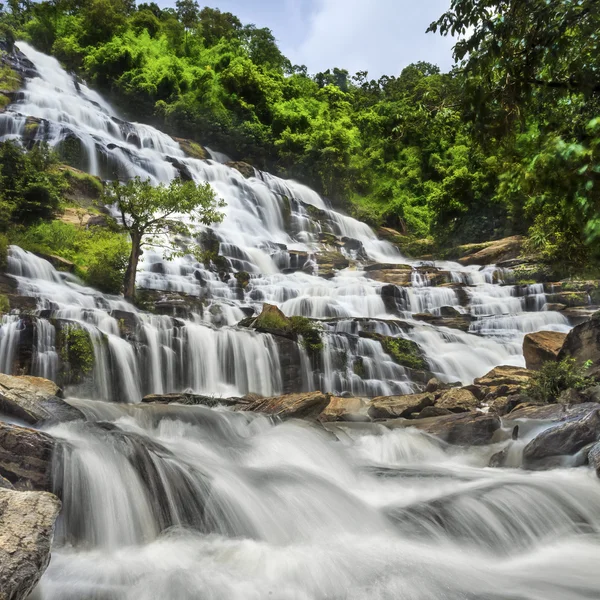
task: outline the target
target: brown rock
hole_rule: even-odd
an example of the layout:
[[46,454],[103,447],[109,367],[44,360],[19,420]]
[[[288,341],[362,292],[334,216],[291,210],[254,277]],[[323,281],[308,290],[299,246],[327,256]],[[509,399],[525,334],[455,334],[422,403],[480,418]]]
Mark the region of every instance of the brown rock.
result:
[[31,425],[38,425],[45,422],[54,421],[69,421],[83,418],[82,413],[61,399],[62,391],[54,382],[42,378],[30,376],[13,376],[0,374],[0,413],[20,419]]
[[366,399],[352,397],[348,398],[336,397],[331,397],[329,404],[321,414],[319,418],[323,422],[340,421],[370,421],[368,414],[369,403]]
[[54,439],[48,434],[31,429],[0,422],[0,473],[18,489],[50,490],[51,484],[51,468],[52,456],[55,444]]
[[236,170],[242,174],[246,178],[255,177],[255,170],[253,166],[248,163],[241,161],[232,161],[225,164],[228,165],[227,166]]
[[208,396],[184,392],[180,393],[154,394],[147,395],[142,398],[142,403],[169,404],[198,405],[212,407],[225,405],[232,406],[241,402],[241,398],[224,398],[212,396]]
[[0,489],[0,600],[21,600],[27,598],[41,577],[49,563],[54,524],[60,510],[61,503],[53,494],[42,492],[20,492]]
[[[514,236],[494,241],[487,244],[482,249],[480,245],[473,245],[473,251],[464,256],[457,261],[464,265],[488,265],[517,258],[521,252],[525,238],[522,236]],[[468,246],[463,249],[469,251]]]
[[559,361],[567,357],[575,358],[578,365],[584,365],[587,361],[591,361],[591,366],[587,374],[596,378],[600,378],[600,312],[596,312],[590,320],[574,327],[569,333],[558,356]]
[[527,369],[511,366],[500,366],[495,368],[484,376],[475,380],[474,384],[481,386],[495,387],[502,385],[510,385],[522,386],[528,383],[534,373]]
[[407,418],[412,414],[422,411],[425,407],[434,405],[435,401],[435,396],[430,393],[421,393],[401,396],[396,396],[378,397],[373,399],[368,411],[369,416],[374,419]]
[[318,392],[289,394],[276,397],[258,399],[254,402],[241,404],[236,405],[235,410],[255,412],[259,412],[274,416],[277,416],[283,419],[290,418],[317,418],[326,408],[329,404],[331,399],[331,394],[327,394],[317,391]]
[[450,444],[466,446],[486,445],[491,443],[495,432],[501,427],[500,419],[495,415],[472,412],[437,417],[430,419],[419,419],[413,422],[420,429],[437,437]]
[[586,415],[600,407],[599,403],[591,402],[569,406],[562,404],[550,404],[546,405],[526,404],[519,405],[506,416],[507,420],[526,419],[536,419],[550,421],[563,421],[569,419],[578,418]]
[[442,416],[454,414],[450,410],[436,406],[427,406],[422,411],[415,415],[411,415],[412,418],[418,419],[422,419]]
[[465,412],[476,409],[479,404],[479,402],[475,395],[469,390],[464,388],[453,388],[443,393],[443,395],[436,401],[436,407],[442,409],[446,409],[454,413]]
[[551,331],[541,331],[539,332],[527,334],[524,339],[523,350],[527,368],[533,370],[539,370],[546,361],[556,361],[559,353],[567,337],[567,334]]

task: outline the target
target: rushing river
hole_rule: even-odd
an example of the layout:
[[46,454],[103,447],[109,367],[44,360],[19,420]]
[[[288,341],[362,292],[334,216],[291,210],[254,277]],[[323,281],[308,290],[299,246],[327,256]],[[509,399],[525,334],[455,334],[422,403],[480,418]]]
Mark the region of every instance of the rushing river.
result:
[[[525,333],[545,329],[568,331],[571,326],[562,314],[548,310],[543,285],[501,285],[511,273],[444,262],[429,265],[447,273],[448,285],[430,286],[418,267],[362,223],[332,209],[325,200],[305,186],[260,172],[248,179],[224,164],[227,158],[213,151],[209,160],[188,158],[175,140],[149,126],[123,121],[99,94],[72,79],[55,60],[20,42],[19,49],[31,63],[23,90],[0,118],[0,140],[24,138],[30,123],[37,123],[36,139],[56,147],[77,141],[83,169],[104,178],[148,177],[163,183],[183,172],[198,182],[208,181],[226,203],[225,220],[212,230],[231,272],[225,278],[189,256],[168,263],[158,254],[146,252],[137,286],[201,297],[203,306],[185,318],[141,312],[118,297],[104,295],[17,246],[10,249],[8,272],[16,278],[20,295],[34,297],[32,374],[57,380],[60,374],[56,326],[84,329],[93,343],[94,367],[86,385],[74,385],[66,392],[88,420],[53,426],[49,431],[61,441],[52,480],[63,501],[51,564],[33,596],[39,600],[590,600],[600,598],[600,486],[591,471],[577,468],[531,473],[519,469],[521,448],[544,424],[533,427],[510,449],[510,469],[487,469],[490,457],[510,441],[473,449],[453,448],[411,428],[390,430],[376,424],[339,424],[323,427],[301,422],[276,423],[264,417],[201,407],[139,405],[143,394],[188,390],[213,395],[278,394],[286,389],[285,354],[275,337],[236,326],[247,314],[259,314],[264,301],[279,306],[285,314],[323,319],[324,349],[318,366],[312,365],[301,345],[294,349],[299,389],[369,396],[411,392],[423,384],[391,359],[377,340],[359,336],[363,331],[414,340],[423,349],[429,370],[443,380],[468,383],[500,364],[524,365],[521,344]],[[373,262],[414,266],[411,284],[398,289],[393,308],[382,300],[383,286],[362,267]],[[323,279],[315,263],[323,233],[351,239],[346,256],[354,264]],[[11,372],[27,319],[12,313],[0,325],[0,372]],[[413,318],[416,312],[440,316],[447,306],[473,318],[468,331],[437,327]],[[249,287],[240,290],[233,273],[248,272]],[[136,337],[122,335],[125,319]]]

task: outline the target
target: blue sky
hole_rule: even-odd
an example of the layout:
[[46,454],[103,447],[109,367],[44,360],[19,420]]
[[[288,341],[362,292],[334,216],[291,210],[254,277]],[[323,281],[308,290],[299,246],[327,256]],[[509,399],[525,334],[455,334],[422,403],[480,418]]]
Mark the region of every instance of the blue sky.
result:
[[[453,40],[432,34],[425,34],[428,25],[445,11],[449,5],[449,0],[209,0],[199,0],[200,6],[208,5],[235,14],[246,24],[251,23],[272,29],[284,54],[297,64],[305,64],[311,74],[332,67],[346,68],[352,73],[361,70],[368,70],[371,77],[377,78],[383,74],[397,75],[404,66],[422,59],[436,64],[446,71],[452,66],[451,50]],[[174,0],[160,0],[162,6],[174,5]]]

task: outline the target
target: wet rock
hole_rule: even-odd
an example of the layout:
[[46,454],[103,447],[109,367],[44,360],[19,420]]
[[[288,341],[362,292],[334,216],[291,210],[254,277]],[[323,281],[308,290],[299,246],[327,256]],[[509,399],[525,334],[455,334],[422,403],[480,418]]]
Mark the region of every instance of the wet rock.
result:
[[36,252],[35,254],[49,262],[53,267],[59,271],[69,272],[72,273],[75,271],[75,264],[72,262],[62,257],[56,255],[39,253]]
[[268,415],[279,417],[283,419],[294,418],[317,418],[326,409],[330,402],[331,398],[331,394],[319,392],[312,392],[310,393],[299,393],[267,398],[263,398],[247,403],[241,403],[235,406],[235,410],[264,413]]
[[369,416],[374,419],[383,419],[406,418],[415,413],[419,413],[426,407],[435,405],[435,396],[430,393],[421,393],[399,396],[392,396],[378,397],[373,399],[368,411]]
[[427,369],[428,365],[423,352],[418,344],[411,340],[404,338],[388,336],[376,333],[362,331],[358,333],[360,337],[374,340],[380,342],[385,353],[389,355],[394,362],[405,367],[416,370],[423,370]]
[[255,170],[253,166],[245,162],[241,161],[231,161],[227,163],[226,162],[226,166],[236,170],[240,173],[246,178],[255,177]]
[[317,275],[327,279],[334,277],[338,271],[349,267],[350,263],[348,259],[341,252],[331,251],[321,251],[315,254],[316,262],[318,266]]
[[571,357],[575,359],[578,365],[584,365],[587,361],[591,361],[591,366],[588,370],[587,374],[597,379],[600,378],[600,310],[590,320],[575,327],[570,331],[566,338],[562,348],[558,356],[559,361],[567,357]]
[[446,409],[454,413],[467,412],[478,407],[479,401],[475,395],[469,390],[465,388],[455,388],[444,392],[440,398],[436,402],[436,407],[442,409]]
[[528,334],[524,337],[523,350],[527,369],[538,370],[548,361],[556,361],[560,351],[567,337],[567,334],[551,331],[542,331]]
[[489,412],[501,416],[509,414],[514,408],[523,403],[524,398],[518,394],[510,396],[500,396],[492,400],[489,404]]
[[461,246],[458,250],[464,255],[457,261],[464,265],[486,265],[495,264],[502,261],[516,259],[521,253],[525,238],[522,236],[514,236],[482,244],[474,244]]
[[231,406],[240,403],[240,398],[224,398],[212,396],[208,396],[185,392],[180,393],[152,394],[144,396],[141,401],[144,403],[169,404],[176,403],[186,405],[199,405],[206,406],[211,408],[224,405]]
[[41,577],[49,563],[55,521],[61,508],[61,503],[53,494],[42,492],[19,492],[0,489],[0,600],[21,600],[27,598]]
[[47,422],[70,421],[84,418],[82,412],[68,404],[61,398],[62,390],[52,381],[41,378],[29,376],[11,376],[0,373],[0,414],[20,419],[31,425],[40,425]]
[[501,385],[518,386],[527,385],[534,373],[527,369],[511,366],[500,366],[493,369],[484,376],[480,378],[475,379],[475,385],[481,386],[496,387]]
[[530,404],[526,405],[522,404],[518,406],[505,417],[510,420],[523,419],[535,419],[551,421],[563,421],[569,419],[585,416],[596,409],[600,408],[599,404],[595,402],[589,402],[570,406],[562,404],[554,404],[542,405]]
[[6,479],[0,475],[0,489],[7,489],[14,490],[14,486]]
[[596,443],[591,448],[588,453],[588,462],[591,468],[593,468],[597,475],[600,479],[600,443]]
[[547,311],[551,311],[558,312],[564,311],[567,307],[565,304],[557,303],[546,303],[545,307]]
[[398,312],[404,309],[408,302],[406,291],[395,285],[390,284],[382,286],[380,293],[383,302],[387,312],[394,314],[398,314]]
[[54,439],[48,434],[35,430],[5,423],[0,421],[0,475],[7,479],[18,489],[50,490],[51,478],[50,478],[52,455],[54,447]]
[[450,410],[436,406],[426,406],[422,411],[417,414],[411,415],[411,417],[417,419],[421,419],[449,415],[453,414]]
[[331,397],[329,404],[321,414],[319,418],[323,422],[342,421],[371,421],[368,414],[369,402],[363,398],[349,397]]
[[458,329],[465,332],[469,331],[470,325],[473,320],[473,316],[469,314],[461,314],[457,310],[455,316],[440,316],[427,313],[418,313],[413,315],[414,319],[425,322],[437,327],[446,327],[454,329]]
[[473,446],[486,445],[492,443],[494,435],[501,425],[500,419],[495,415],[472,412],[442,416],[429,419],[419,419],[413,422],[420,429],[443,440],[449,444],[465,446]]
[[189,319],[195,314],[202,315],[204,311],[204,304],[202,298],[181,292],[176,292],[145,289],[138,289],[136,293],[135,305],[142,310],[183,319]]
[[173,139],[178,143],[183,151],[187,156],[201,160],[207,159],[208,157],[206,150],[199,144],[191,140],[183,138],[174,137]]
[[573,455],[587,445],[598,441],[600,434],[600,409],[596,409],[585,416],[558,424],[544,431],[537,436],[523,449],[523,460],[525,468],[542,468],[558,464],[554,459],[568,455]]
[[425,392],[433,393],[438,391],[443,390],[449,389],[449,385],[440,381],[440,380],[434,377],[429,380],[426,385]]
[[380,282],[401,287],[410,286],[412,282],[412,278],[413,268],[407,265],[372,265],[365,268],[367,277]]

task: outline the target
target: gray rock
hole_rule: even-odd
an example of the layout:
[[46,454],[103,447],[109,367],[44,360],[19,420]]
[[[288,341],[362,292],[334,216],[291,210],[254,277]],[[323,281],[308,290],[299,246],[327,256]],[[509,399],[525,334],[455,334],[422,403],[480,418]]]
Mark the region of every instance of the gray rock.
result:
[[588,371],[588,375],[598,378],[600,377],[600,312],[596,312],[590,320],[580,324],[573,328],[569,333],[558,356],[559,361],[567,357],[574,357],[579,365],[584,365],[587,361],[591,361],[591,366]]
[[0,421],[0,473],[18,489],[51,490],[51,470],[52,456],[55,445],[54,439],[48,434],[31,429],[8,424]]
[[2,414],[20,419],[31,425],[39,425],[43,423],[61,421],[70,421],[84,418],[81,412],[67,403],[61,398],[62,392],[56,384],[49,380],[37,377],[27,376],[13,376],[0,374],[0,414]]
[[588,453],[588,460],[590,467],[594,469],[598,477],[600,478],[600,443],[596,443],[591,448]]
[[523,452],[523,463],[526,468],[541,468],[554,465],[556,457],[573,455],[587,445],[597,441],[600,436],[600,409],[596,409],[584,416],[558,424],[544,431],[534,438],[525,448]]
[[21,600],[27,598],[38,582],[49,563],[54,525],[62,504],[53,494],[42,492],[20,492],[0,489],[0,600]]

